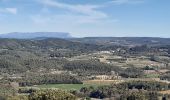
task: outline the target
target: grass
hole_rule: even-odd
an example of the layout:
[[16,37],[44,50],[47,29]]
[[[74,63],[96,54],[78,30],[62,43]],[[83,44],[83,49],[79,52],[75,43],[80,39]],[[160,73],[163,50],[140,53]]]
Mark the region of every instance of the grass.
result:
[[79,90],[83,87],[87,87],[92,86],[96,87],[100,85],[90,84],[43,84],[45,85],[40,85],[34,86],[34,87],[42,89],[53,89],[54,88],[66,90]]
[[83,87],[90,87],[91,86],[96,87],[105,85],[109,85],[113,83],[117,83],[120,81],[110,80],[104,80],[106,81],[100,80],[93,80],[91,81],[86,81],[82,82],[85,84],[48,84],[38,85],[31,87],[27,87],[29,88],[33,88],[48,89],[56,89],[71,90],[79,90]]
[[90,80],[82,82],[85,84],[92,84],[101,85],[105,85],[116,84],[122,82],[122,80]]
[[49,84],[45,85],[39,85],[35,87],[42,88],[57,88],[67,90],[78,90],[82,88],[82,87],[86,87],[89,85],[79,84]]
[[148,74],[144,76],[146,77],[144,78],[159,78],[159,74]]

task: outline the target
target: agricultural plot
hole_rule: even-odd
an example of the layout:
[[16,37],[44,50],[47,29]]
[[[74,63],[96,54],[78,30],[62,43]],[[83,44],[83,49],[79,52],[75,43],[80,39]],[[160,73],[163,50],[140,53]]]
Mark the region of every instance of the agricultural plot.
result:
[[34,88],[47,89],[57,89],[70,90],[79,90],[83,87],[90,87],[91,86],[96,87],[101,85],[98,84],[46,84],[42,85],[38,85],[33,87]]
[[48,89],[57,89],[72,90],[79,90],[83,87],[90,87],[91,86],[96,87],[104,85],[116,84],[122,82],[122,80],[90,80],[86,81],[83,81],[83,84],[49,84],[37,85],[29,88],[33,88]]
[[143,76],[146,78],[159,78],[160,75],[158,74],[148,74]]
[[90,80],[82,82],[85,84],[88,84],[93,85],[91,84],[95,85],[93,84],[98,85],[106,85],[115,84],[123,82],[123,80]]

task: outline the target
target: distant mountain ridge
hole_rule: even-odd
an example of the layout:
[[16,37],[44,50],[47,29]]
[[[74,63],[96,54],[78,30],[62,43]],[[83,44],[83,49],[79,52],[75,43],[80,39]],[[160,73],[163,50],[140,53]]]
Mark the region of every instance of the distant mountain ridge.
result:
[[147,45],[152,45],[150,46],[159,45],[169,45],[170,43],[170,38],[166,38],[152,37],[86,37],[82,38],[71,38],[70,40],[74,42],[77,42],[89,44],[105,45],[116,45],[127,46],[131,45],[132,46]]
[[7,38],[22,39],[26,39],[41,38],[71,38],[71,37],[70,33],[58,32],[31,32],[25,33],[27,32],[23,33],[25,32],[12,32],[14,33],[0,34],[0,38]]

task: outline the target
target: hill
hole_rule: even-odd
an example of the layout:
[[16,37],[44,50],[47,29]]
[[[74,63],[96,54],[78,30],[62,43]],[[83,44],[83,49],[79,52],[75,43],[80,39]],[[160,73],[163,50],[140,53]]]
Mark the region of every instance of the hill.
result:
[[170,38],[166,38],[150,37],[87,37],[83,38],[72,38],[71,41],[85,43],[93,44],[104,45],[115,45],[128,46],[147,45],[145,44],[153,46],[156,45],[169,45],[170,43]]
[[14,33],[0,34],[0,38],[9,38],[22,39],[26,39],[41,38],[69,38],[72,36],[68,33],[58,32],[40,32],[26,33],[18,32],[14,32]]

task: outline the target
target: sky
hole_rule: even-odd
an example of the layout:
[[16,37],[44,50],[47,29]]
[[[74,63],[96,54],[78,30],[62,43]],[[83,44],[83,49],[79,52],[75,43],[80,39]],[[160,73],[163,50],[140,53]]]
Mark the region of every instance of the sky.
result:
[[170,37],[170,0],[0,0],[0,34],[4,33],[17,32],[69,32],[72,36],[77,37],[110,37],[108,36],[115,37]]

